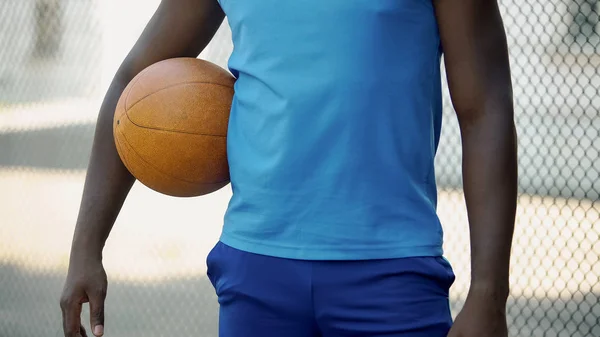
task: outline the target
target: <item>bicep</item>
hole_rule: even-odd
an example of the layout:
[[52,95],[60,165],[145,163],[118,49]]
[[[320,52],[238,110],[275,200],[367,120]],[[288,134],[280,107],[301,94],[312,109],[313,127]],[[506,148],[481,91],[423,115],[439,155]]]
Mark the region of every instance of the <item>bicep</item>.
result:
[[498,5],[497,0],[434,0],[436,14],[444,56],[449,87],[452,101],[459,118],[468,119],[483,113],[493,111],[498,109],[489,109],[490,105],[507,103],[512,101],[512,94],[506,37],[502,20]]
[[138,40],[128,55],[123,65],[128,73],[136,74],[148,66],[162,60],[177,57],[197,57],[208,44],[223,21],[224,14],[217,0],[162,0],[158,8],[146,26]]

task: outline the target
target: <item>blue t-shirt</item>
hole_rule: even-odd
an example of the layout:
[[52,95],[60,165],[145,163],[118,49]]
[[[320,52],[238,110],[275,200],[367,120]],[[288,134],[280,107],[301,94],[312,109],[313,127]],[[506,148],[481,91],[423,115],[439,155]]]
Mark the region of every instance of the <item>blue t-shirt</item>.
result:
[[437,198],[434,171],[434,159],[440,135],[441,115],[440,41],[432,0],[219,0],[232,30],[233,50],[228,66],[237,79],[228,130],[228,154],[233,194],[226,212],[221,242],[238,249],[265,255],[308,260],[373,259],[417,256],[436,256],[442,254],[442,229],[436,213]]

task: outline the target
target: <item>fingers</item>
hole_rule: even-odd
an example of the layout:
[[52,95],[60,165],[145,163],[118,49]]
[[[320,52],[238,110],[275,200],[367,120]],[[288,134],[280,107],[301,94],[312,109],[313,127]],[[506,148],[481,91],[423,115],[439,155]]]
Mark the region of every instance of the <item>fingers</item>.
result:
[[80,318],[82,307],[81,302],[72,300],[70,297],[66,297],[62,299],[61,298],[60,307],[61,305],[63,324],[63,329],[65,337],[86,337],[85,332],[81,333],[81,325]]
[[90,312],[90,322],[91,330],[94,335],[98,337],[103,335],[104,331],[104,302],[106,295],[106,291],[102,291],[89,298]]

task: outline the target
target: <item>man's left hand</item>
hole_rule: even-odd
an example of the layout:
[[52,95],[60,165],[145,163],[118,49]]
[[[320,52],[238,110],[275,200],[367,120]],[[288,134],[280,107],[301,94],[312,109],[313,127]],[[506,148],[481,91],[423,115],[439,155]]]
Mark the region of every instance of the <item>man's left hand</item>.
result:
[[508,337],[508,331],[506,317],[506,301],[501,298],[497,298],[488,292],[470,291],[464,306],[455,321],[447,337]]

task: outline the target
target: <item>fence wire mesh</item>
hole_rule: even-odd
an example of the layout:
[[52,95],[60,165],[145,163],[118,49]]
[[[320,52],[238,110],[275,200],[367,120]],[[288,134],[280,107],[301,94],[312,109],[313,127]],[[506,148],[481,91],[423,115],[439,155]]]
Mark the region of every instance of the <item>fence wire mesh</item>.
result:
[[[0,116],[0,337],[61,336],[61,321],[58,301],[68,261],[69,250],[99,103],[114,72],[157,5],[157,1],[86,0],[3,0],[0,4]],[[507,311],[511,336],[600,336],[600,92],[600,5],[594,0],[500,0],[510,51],[519,142],[520,195],[511,266],[511,291]],[[165,197],[136,184],[123,209],[103,254],[109,281],[106,320],[107,334],[117,337],[181,335],[216,336],[217,304],[213,291],[205,276],[205,256],[217,239],[229,192],[228,188],[207,197],[183,200]],[[469,248],[467,215],[461,188],[461,151],[458,125],[445,87],[444,128],[436,162],[439,191],[439,212],[445,231],[445,251],[458,276],[449,296],[453,313],[458,314],[469,288]],[[201,57],[225,67],[231,48],[230,33],[225,23]]]

